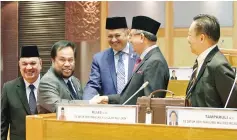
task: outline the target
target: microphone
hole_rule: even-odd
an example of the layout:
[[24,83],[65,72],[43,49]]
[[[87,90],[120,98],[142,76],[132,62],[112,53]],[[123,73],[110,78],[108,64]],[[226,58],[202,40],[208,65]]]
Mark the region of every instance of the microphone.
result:
[[122,104],[123,105],[124,105],[129,101],[137,94],[149,84],[149,82],[147,81],[133,94],[133,95]]
[[229,102],[229,100],[233,92],[233,90],[236,84],[237,78],[237,72],[235,72],[235,79],[230,92],[225,105],[224,108],[226,108]]

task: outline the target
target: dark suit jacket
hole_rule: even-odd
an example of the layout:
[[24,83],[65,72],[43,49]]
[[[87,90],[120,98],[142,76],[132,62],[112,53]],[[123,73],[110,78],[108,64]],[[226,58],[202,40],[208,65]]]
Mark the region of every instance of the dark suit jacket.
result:
[[[224,55],[219,51],[218,46],[217,46],[208,54],[198,74],[197,79],[193,87],[191,87],[190,82],[187,88],[186,94],[187,94],[186,98],[191,99],[191,103],[193,107],[224,107],[224,106],[226,102],[235,78],[235,74],[233,70]],[[232,107],[237,108],[237,92],[236,87],[230,99],[230,101],[227,107]]]
[[[114,104],[122,104],[130,97],[142,86],[144,82],[148,81],[149,82],[148,86],[144,89],[142,90],[127,103],[129,105],[135,105],[137,101],[137,98],[143,96],[148,96],[152,92],[159,89],[167,89],[168,83],[170,77],[169,75],[169,71],[167,63],[159,48],[158,47],[149,51],[139,65],[126,85],[122,92],[121,96],[117,94],[115,95],[109,95],[109,103]],[[159,97],[164,98],[166,94],[167,93],[160,93],[156,95]]]
[[7,140],[7,135],[9,127],[9,123],[10,125],[10,139],[13,140],[25,140],[26,131],[25,130],[25,119],[26,115],[30,115],[31,114],[26,94],[25,84],[23,79],[24,78],[20,77],[16,79],[8,82],[4,84],[3,88],[3,92],[1,95],[1,140]]
[[[84,90],[83,99],[87,99],[86,100],[90,99],[98,93],[101,95],[105,95],[116,94],[117,92],[117,82],[115,65],[114,58],[114,53],[112,48],[110,48],[102,52],[97,53],[93,58],[89,80]],[[129,47],[129,52],[128,71],[128,80],[132,75],[132,73],[137,56],[134,52],[131,45]]]
[[171,76],[171,80],[177,80],[177,77],[175,77]]
[[[170,120],[169,125],[172,125],[172,122]],[[175,125],[178,125],[178,122],[175,122]]]

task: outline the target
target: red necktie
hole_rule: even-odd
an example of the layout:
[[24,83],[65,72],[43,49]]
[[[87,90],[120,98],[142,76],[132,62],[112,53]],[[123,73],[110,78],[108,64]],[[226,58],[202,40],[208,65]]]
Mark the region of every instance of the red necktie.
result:
[[136,68],[137,68],[141,61],[141,59],[139,57],[136,61],[135,66],[134,64],[133,72],[135,72]]

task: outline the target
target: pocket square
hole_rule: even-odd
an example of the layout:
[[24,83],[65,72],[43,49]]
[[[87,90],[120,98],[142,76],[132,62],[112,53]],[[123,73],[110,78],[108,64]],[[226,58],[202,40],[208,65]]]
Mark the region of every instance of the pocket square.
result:
[[135,73],[142,74],[143,72],[144,71],[139,70]]

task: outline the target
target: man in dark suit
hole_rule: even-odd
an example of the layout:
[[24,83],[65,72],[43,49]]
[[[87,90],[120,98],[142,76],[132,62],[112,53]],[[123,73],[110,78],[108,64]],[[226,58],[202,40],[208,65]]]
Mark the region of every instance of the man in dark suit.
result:
[[[135,105],[138,97],[144,96],[148,96],[152,92],[159,89],[167,89],[169,78],[170,78],[168,66],[166,61],[159,48],[156,44],[157,39],[156,35],[160,25],[160,23],[148,17],[144,16],[133,17],[131,33],[129,35],[129,39],[133,46],[136,53],[140,55],[140,63],[136,65],[135,71],[123,90],[121,95],[112,95],[104,96],[93,98],[94,102],[100,103],[104,103],[108,102],[112,104],[121,104],[125,103],[129,105]],[[149,82],[148,86],[147,86],[131,99],[130,101],[126,102],[147,80]],[[155,96],[163,98],[166,96],[166,93],[159,93]]]
[[[219,50],[217,44],[220,37],[220,26],[218,20],[214,16],[202,14],[193,18],[193,21],[189,29],[188,38],[187,38],[190,45],[191,51],[198,56],[195,63],[193,67],[193,72],[189,83],[187,88],[186,95],[186,106],[201,107],[219,107],[221,108],[225,106],[228,97],[235,78],[235,74],[233,70],[225,57]],[[235,87],[232,95],[227,106],[229,107],[237,108],[237,93]]]
[[37,91],[40,80],[40,72],[42,68],[42,62],[39,56],[37,46],[25,46],[21,48],[21,53],[19,61],[19,66],[22,77],[17,78],[11,81],[6,82],[3,87],[3,92],[1,95],[1,140],[7,140],[9,125],[10,127],[10,140],[26,140],[25,122],[26,124],[25,119],[26,115],[37,114],[36,103],[37,96]]
[[172,73],[171,80],[177,80],[176,74],[175,70],[172,70]]
[[[125,85],[130,77],[131,77],[134,66],[137,56],[134,52],[132,46],[128,42],[128,32],[127,25],[125,17],[110,17],[106,19],[107,38],[110,48],[102,52],[100,52],[94,55],[89,80],[84,90],[83,99],[87,100],[92,98],[99,93],[101,95],[120,94]],[[124,72],[121,78],[119,69],[123,67],[122,73]],[[118,81],[119,77],[122,80]],[[120,62],[120,55],[122,59]],[[122,61],[122,64],[119,63]]]
[[76,45],[73,43],[69,41],[63,40],[57,42],[52,46],[51,53],[52,66],[51,67],[48,71],[42,78],[39,85],[38,96],[38,109],[39,113],[49,113],[56,112],[57,106],[58,105],[56,104],[73,102],[77,100],[81,100],[82,98],[82,91],[80,82],[77,78],[73,76],[75,65],[76,49]]

